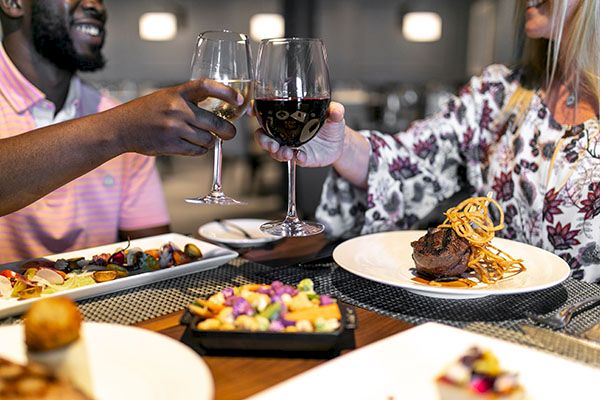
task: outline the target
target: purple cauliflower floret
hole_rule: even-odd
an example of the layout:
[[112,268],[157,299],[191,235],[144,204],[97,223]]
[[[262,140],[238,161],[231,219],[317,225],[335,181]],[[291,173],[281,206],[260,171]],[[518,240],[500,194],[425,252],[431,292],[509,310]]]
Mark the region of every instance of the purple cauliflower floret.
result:
[[271,283],[271,287],[274,291],[275,290],[285,285],[280,281],[276,280]]
[[225,299],[227,299],[233,296],[234,296],[234,289],[230,287],[229,287],[222,289],[222,293]]
[[283,331],[285,327],[284,326],[282,322],[278,320],[274,320],[270,322],[270,324],[268,330],[274,332],[279,332]]
[[334,303],[333,299],[328,295],[321,295],[320,297],[320,301],[321,305],[328,305]]
[[286,320],[285,318],[281,318],[279,321],[283,324],[284,327],[293,326],[295,326],[296,322],[294,321]]
[[254,314],[254,311],[251,305],[244,298],[235,296],[229,298],[235,298],[235,300],[232,304],[234,318],[240,315],[250,315],[250,316]]
[[257,292],[263,294],[265,294],[271,296],[273,292],[272,288],[260,286],[256,291]]
[[295,287],[288,285],[283,285],[274,290],[275,294],[280,296],[286,293],[293,297],[294,296],[298,293],[298,291]]

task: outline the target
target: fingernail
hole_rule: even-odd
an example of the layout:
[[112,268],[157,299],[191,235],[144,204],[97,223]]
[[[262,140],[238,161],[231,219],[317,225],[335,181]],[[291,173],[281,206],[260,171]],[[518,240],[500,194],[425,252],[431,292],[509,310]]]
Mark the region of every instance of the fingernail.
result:
[[244,102],[244,98],[239,92],[237,95],[237,103],[238,105],[242,105]]

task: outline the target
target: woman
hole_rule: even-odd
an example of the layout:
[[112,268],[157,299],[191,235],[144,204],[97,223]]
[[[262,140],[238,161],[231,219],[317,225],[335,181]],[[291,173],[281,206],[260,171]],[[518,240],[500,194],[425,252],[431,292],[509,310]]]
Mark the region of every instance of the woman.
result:
[[[599,107],[600,47],[600,2],[573,0],[523,0],[517,5],[524,14],[526,36],[522,64],[513,70],[501,65],[489,66],[480,77],[474,77],[441,112],[425,120],[413,123],[407,131],[393,135],[385,135],[374,131],[356,132],[344,125],[342,105],[332,103],[329,118],[316,138],[303,147],[296,156],[300,165],[312,167],[332,164],[334,168],[325,184],[317,216],[334,236],[344,236],[407,228],[430,212],[434,207],[460,190],[458,168],[465,168],[468,182],[479,196],[492,192],[504,209],[506,228],[500,233],[504,237],[536,245],[559,255],[570,264],[574,278],[600,282],[600,144],[598,114]],[[259,130],[256,134],[258,142],[278,160],[287,160],[293,155],[290,148],[281,148]]]

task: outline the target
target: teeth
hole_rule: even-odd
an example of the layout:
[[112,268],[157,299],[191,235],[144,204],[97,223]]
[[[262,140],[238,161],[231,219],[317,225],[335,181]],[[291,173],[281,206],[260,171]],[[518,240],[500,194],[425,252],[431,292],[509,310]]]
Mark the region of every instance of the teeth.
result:
[[86,24],[76,25],[76,29],[88,35],[96,37],[100,35],[100,29],[97,27],[93,25]]

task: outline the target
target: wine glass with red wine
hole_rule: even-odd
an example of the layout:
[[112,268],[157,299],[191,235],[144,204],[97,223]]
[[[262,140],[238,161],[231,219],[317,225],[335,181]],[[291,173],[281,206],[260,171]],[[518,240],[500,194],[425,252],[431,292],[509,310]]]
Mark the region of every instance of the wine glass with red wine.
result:
[[[254,107],[259,122],[266,134],[284,146],[291,147],[295,154],[301,146],[311,140],[317,133],[325,121],[330,100],[330,85],[325,47],[320,39],[304,38],[281,38],[263,40],[260,44],[258,57]],[[296,209],[296,164],[294,156],[288,163],[288,205],[286,217],[281,221],[274,221],[263,224],[260,230],[278,236],[307,236],[317,234],[323,231],[323,225],[315,222],[301,221],[298,217]]]
[[[244,103],[239,106],[235,106],[220,99],[208,98],[198,103],[199,107],[207,110],[229,121],[233,121],[243,115],[252,96],[252,69],[249,40],[247,35],[224,30],[226,31],[209,31],[201,33],[198,38],[192,62],[192,70],[191,79],[207,78],[220,82],[237,90],[244,98]],[[212,190],[205,196],[201,197],[187,198],[186,202],[198,204],[237,205],[246,204],[223,194],[221,180],[222,162],[222,140],[218,137],[215,143],[214,154]]]

